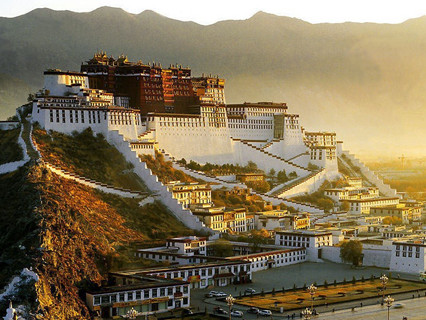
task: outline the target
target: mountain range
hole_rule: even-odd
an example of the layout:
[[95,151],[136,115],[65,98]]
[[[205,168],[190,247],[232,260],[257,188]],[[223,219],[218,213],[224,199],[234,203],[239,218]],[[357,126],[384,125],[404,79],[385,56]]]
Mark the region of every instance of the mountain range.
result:
[[426,17],[415,18],[400,24],[349,23],[329,24],[312,24],[296,19],[259,12],[247,20],[235,20],[223,21],[207,26],[170,19],[151,11],[133,14],[117,8],[103,7],[91,12],[83,13],[37,9],[19,17],[0,19],[0,119],[12,115],[16,107],[25,102],[28,95],[43,86],[42,72],[48,68],[59,68],[65,70],[79,70],[81,63],[91,58],[96,51],[103,50],[115,57],[123,53],[132,61],[159,62],[166,66],[176,63],[191,67],[193,75],[214,74],[226,79],[226,97],[228,103],[264,101],[287,102],[291,113],[301,114],[302,123],[307,130],[335,131],[348,148],[366,158],[380,154],[395,157],[402,153],[413,156],[421,154],[426,148],[426,80]]

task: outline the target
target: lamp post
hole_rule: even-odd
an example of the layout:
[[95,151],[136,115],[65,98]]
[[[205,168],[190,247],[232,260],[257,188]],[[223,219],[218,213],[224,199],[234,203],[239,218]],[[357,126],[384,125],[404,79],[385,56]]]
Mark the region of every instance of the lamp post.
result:
[[390,306],[391,308],[393,301],[394,303],[394,299],[390,296],[387,296],[384,300],[384,301],[386,304],[388,310],[387,315],[387,320],[391,319],[390,318]]
[[132,307],[126,314],[127,318],[130,319],[136,319],[137,314],[139,313]]
[[310,320],[312,313],[312,311],[308,308],[306,308],[306,309],[302,311],[302,313],[304,320]]
[[317,287],[314,286],[314,284],[311,284],[308,288],[311,298],[311,310],[313,313],[314,298],[315,292],[316,294]]
[[383,274],[380,278],[381,283],[382,287],[382,304],[384,303],[384,299],[386,287],[387,284],[389,279],[388,278],[387,276]]
[[229,308],[229,320],[231,320],[231,309],[236,299],[231,296],[233,295],[229,295],[226,299],[227,304]]

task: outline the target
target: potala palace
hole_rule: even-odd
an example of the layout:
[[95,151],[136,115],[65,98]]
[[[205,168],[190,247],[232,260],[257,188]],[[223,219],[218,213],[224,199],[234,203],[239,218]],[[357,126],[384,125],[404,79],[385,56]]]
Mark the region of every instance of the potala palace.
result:
[[171,160],[178,169],[193,177],[214,183],[213,188],[241,186],[237,181],[202,174],[179,165],[176,160],[183,159],[202,163],[246,165],[251,160],[264,172],[284,170],[297,176],[298,180],[290,186],[280,185],[266,194],[258,194],[265,200],[275,205],[283,203],[305,212],[322,212],[317,207],[287,199],[292,196],[310,193],[318,189],[325,179],[333,180],[339,176],[337,160],[342,154],[359,167],[365,177],[376,186],[382,196],[395,197],[396,192],[380,180],[377,176],[350,154],[342,149],[342,142],[336,140],[336,134],[329,132],[308,132],[302,126],[297,114],[290,113],[286,103],[260,102],[256,103],[226,104],[224,88],[226,80],[211,76],[191,77],[191,69],[176,65],[164,68],[159,64],[130,63],[124,55],[114,59],[101,52],[81,66],[81,72],[74,72],[51,69],[44,72],[44,88],[36,94],[32,107],[32,122],[38,122],[42,128],[68,134],[91,128],[94,133],[100,133],[123,154],[128,161],[135,165],[135,170],[151,191],[161,196],[161,201],[188,226],[201,230],[204,224],[197,219],[189,218],[192,213],[188,207],[184,207],[174,199],[168,199],[171,193],[141,161],[140,156],[148,154],[154,156],[156,151],[162,152],[167,160]]
[[308,176],[313,172],[307,168],[309,162],[323,169],[317,178],[338,176],[336,154],[342,144],[336,140],[336,133],[320,132],[307,132],[302,126],[298,115],[290,113],[286,104],[269,102],[234,104],[225,104],[224,80],[209,76],[191,78],[189,69],[176,66],[164,69],[156,65],[145,65],[141,63],[131,63],[124,57],[115,60],[102,53],[96,55],[86,65],[82,65],[82,72],[66,72],[58,70],[49,70],[44,73],[45,85],[34,101],[32,117],[45,129],[68,133],[75,130],[81,131],[89,127],[95,132],[109,137],[111,132],[116,131],[123,137],[138,154],[154,154],[155,149],[164,150],[174,158],[221,164],[229,163],[245,165],[249,160],[255,162],[262,170],[267,171],[271,169],[293,171],[300,177]]

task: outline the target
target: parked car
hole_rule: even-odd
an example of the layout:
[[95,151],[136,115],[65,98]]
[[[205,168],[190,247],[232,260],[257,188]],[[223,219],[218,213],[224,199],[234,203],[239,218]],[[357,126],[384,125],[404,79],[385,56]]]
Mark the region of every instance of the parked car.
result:
[[211,292],[207,293],[213,297],[214,297],[219,293],[216,291],[209,291]]
[[256,290],[252,288],[247,288],[245,291],[246,293],[253,294],[257,291]]
[[223,292],[219,292],[214,296],[219,297],[226,297],[227,295],[227,294]]
[[193,313],[193,311],[192,310],[188,308],[184,308],[182,311],[182,314],[185,315],[192,315]]
[[262,316],[272,316],[272,312],[270,310],[264,309],[263,310],[259,310],[258,314]]
[[399,309],[397,308],[403,308],[405,305],[402,303],[395,303],[393,306],[393,308]]
[[253,314],[257,314],[259,313],[259,309],[255,307],[251,307],[246,311],[249,313]]
[[238,310],[232,310],[230,315],[233,317],[241,317],[243,316],[243,312]]
[[214,308],[214,313],[221,314],[228,314],[228,312],[220,307],[218,306]]

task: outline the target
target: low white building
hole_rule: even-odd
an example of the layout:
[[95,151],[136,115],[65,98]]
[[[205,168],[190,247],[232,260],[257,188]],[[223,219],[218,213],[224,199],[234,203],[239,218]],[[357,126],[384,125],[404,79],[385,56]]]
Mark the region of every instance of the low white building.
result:
[[115,278],[121,282],[114,286],[108,286],[86,292],[86,303],[89,309],[94,312],[98,312],[101,318],[116,318],[123,317],[133,308],[139,316],[170,311],[177,308],[190,307],[190,286],[188,282],[177,280],[162,279],[154,277],[134,276],[117,274]]
[[321,247],[333,245],[333,239],[332,232],[328,231],[320,230],[299,230],[295,231],[277,231],[275,237],[275,244],[286,247],[299,248],[305,248],[307,255],[307,260],[312,261],[316,261],[321,258],[322,250],[321,252]]
[[399,197],[376,197],[378,198],[364,199],[352,199],[346,200],[349,204],[350,206],[349,213],[354,214],[370,214],[370,208],[372,207],[376,207],[393,205],[397,205],[399,202]]
[[203,237],[191,236],[183,237],[168,238],[166,244],[167,248],[177,248],[177,253],[181,254],[192,255],[206,255],[206,246],[207,238]]
[[418,274],[426,271],[426,242],[424,238],[420,240],[408,240],[394,241],[392,244],[392,252],[390,264],[390,271],[405,273],[411,273]]
[[229,260],[236,260],[251,261],[251,271],[255,272],[272,268],[285,266],[303,262],[307,261],[306,260],[306,249],[302,248],[296,248],[294,249],[289,249],[270,251],[258,253],[254,253],[243,255],[231,257],[226,258]]

